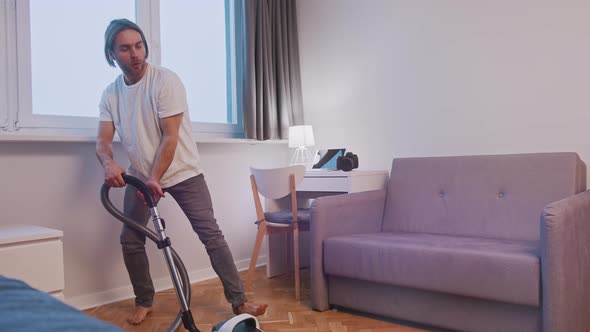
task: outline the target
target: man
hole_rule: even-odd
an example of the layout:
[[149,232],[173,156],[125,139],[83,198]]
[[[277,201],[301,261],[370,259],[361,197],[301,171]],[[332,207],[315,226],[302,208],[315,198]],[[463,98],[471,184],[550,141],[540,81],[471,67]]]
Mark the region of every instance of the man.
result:
[[[126,172],[143,180],[152,191],[156,201],[169,192],[181,207],[208,253],[212,266],[222,281],[225,295],[235,314],[248,313],[256,316],[264,314],[267,306],[253,304],[247,301],[232,255],[214,217],[210,195],[200,165],[198,152],[192,136],[185,89],[178,76],[169,70],[146,62],[149,52],[143,32],[136,24],[126,19],[112,20],[105,32],[105,56],[108,63],[114,67],[116,63],[123,73],[104,90],[100,104],[100,119],[96,149],[96,154],[104,169],[105,182],[111,187],[123,187],[125,183],[120,175],[126,171],[113,160],[112,140],[116,131],[120,135],[121,143],[129,155],[130,165]],[[136,296],[134,312],[127,319],[130,324],[140,324],[152,310],[154,291],[145,250],[145,237],[124,224],[120,238],[124,260]],[[149,211],[135,190],[128,186],[124,198],[124,211],[125,215],[145,225],[149,219]]]

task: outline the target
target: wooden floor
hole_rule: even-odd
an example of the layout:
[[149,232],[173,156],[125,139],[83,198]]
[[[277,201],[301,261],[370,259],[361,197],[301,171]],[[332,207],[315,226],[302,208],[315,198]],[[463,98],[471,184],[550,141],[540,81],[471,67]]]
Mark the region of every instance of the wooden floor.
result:
[[[357,313],[330,310],[322,312],[312,311],[310,306],[309,275],[308,270],[302,270],[301,275],[302,285],[300,302],[295,301],[294,280],[292,274],[269,279],[265,278],[265,271],[264,267],[257,269],[252,293],[246,293],[250,301],[269,304],[266,314],[258,318],[262,329],[266,332],[308,332],[318,331],[349,332],[408,332],[431,331],[391,321]],[[118,326],[128,331],[139,331],[146,332],[166,331],[180,309],[174,290],[168,290],[156,294],[153,313],[139,326],[134,326],[127,323],[125,319],[133,307],[133,300],[128,300],[101,306],[84,311],[89,315]],[[223,295],[223,289],[218,279],[192,284],[192,295],[191,310],[198,328],[202,331],[210,331],[215,324],[225,321],[233,316],[230,307]],[[183,327],[179,331],[187,331]],[[244,279],[246,274],[241,274]]]

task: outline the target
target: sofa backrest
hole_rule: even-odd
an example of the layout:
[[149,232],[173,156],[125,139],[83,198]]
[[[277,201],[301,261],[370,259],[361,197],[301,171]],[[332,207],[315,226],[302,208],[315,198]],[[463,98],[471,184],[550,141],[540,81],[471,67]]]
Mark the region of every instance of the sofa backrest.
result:
[[540,218],[543,207],[550,203],[586,190],[586,166],[576,153],[536,153],[529,154],[441,157],[405,158],[395,159],[392,164],[382,228],[385,232],[398,231],[485,237],[490,238],[528,240],[540,240]]

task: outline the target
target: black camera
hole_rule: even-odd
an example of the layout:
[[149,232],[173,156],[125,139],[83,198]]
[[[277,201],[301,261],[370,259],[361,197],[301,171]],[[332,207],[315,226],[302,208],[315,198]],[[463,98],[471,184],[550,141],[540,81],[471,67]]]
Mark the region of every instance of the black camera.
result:
[[338,170],[347,171],[347,172],[352,170],[356,168],[358,168],[359,163],[358,162],[358,156],[355,154],[351,152],[347,152],[344,156],[341,156],[337,158],[336,167]]

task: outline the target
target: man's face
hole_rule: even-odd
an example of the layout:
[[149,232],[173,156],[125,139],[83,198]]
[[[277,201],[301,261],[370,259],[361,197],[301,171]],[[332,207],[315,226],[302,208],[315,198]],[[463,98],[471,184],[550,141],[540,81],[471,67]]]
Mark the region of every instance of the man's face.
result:
[[116,36],[112,55],[125,76],[125,77],[129,84],[133,84],[140,80],[144,73],[146,67],[145,56],[146,52],[144,46],[140,33],[132,29],[127,29],[120,32]]

